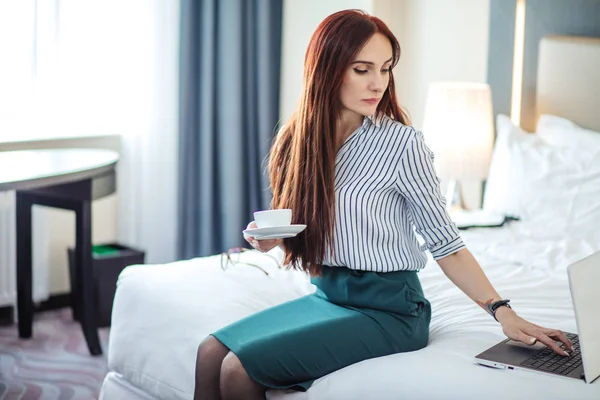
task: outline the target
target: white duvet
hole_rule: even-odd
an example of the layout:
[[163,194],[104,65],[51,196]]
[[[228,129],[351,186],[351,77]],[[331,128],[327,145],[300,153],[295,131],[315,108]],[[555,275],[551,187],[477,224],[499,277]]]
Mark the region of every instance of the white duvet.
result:
[[[120,374],[134,386],[159,399],[192,399],[196,347],[211,332],[242,317],[271,306],[309,293],[314,289],[303,273],[278,270],[269,258],[257,252],[248,252],[243,257],[264,266],[270,273],[269,277],[253,267],[237,266],[222,272],[219,255],[163,265],[129,267],[120,276],[115,300],[109,346],[109,368]],[[580,381],[523,371],[496,370],[475,364],[472,357],[504,338],[499,325],[451,283],[432,260],[420,274],[425,293],[433,307],[430,344],[422,350],[363,361],[317,380],[307,392],[269,391],[268,398],[280,400],[331,399],[515,399],[600,399],[600,379],[590,385]],[[564,239],[543,237],[514,223],[508,228],[466,231],[462,235],[500,294],[509,299],[519,314],[535,323],[572,332],[576,331],[566,272],[569,263],[600,249],[599,237]]]

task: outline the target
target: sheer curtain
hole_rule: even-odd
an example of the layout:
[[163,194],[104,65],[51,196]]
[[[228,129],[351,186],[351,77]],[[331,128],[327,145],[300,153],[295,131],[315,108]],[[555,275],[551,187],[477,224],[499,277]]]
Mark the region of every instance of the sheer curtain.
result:
[[[44,92],[50,96],[43,103],[49,104],[52,96],[60,95],[60,106],[51,113],[69,132],[91,134],[119,134],[121,138],[121,157],[118,167],[118,239],[121,243],[140,248],[146,252],[146,261],[150,263],[168,262],[176,259],[177,173],[178,132],[177,128],[179,25],[179,1],[149,0],[59,0],[59,42],[60,70]],[[60,91],[57,85],[55,81],[61,82]]]
[[23,121],[26,121],[26,113],[32,101],[34,89],[35,63],[36,8],[34,0],[25,0],[21,1],[0,1],[0,143],[24,136]]
[[51,104],[51,97],[59,95],[59,108],[51,111],[54,118],[65,123],[56,125],[76,135],[81,132],[88,134],[118,134],[122,137],[121,158],[118,168],[118,238],[120,242],[145,250],[148,263],[163,263],[176,259],[178,120],[179,0],[89,0],[60,0],[59,39],[60,73],[54,74],[54,80],[43,80],[49,89],[42,91],[50,96],[43,103]]
[[146,250],[146,263],[164,263],[177,259],[177,230],[178,110],[179,1],[144,0],[138,1],[140,17],[129,20],[130,29],[139,29],[137,22],[142,17],[149,23],[138,32],[139,38],[132,42],[133,49],[139,52],[135,66],[130,66],[139,80],[131,100],[132,113],[123,134],[122,160],[119,169],[119,195],[120,201],[119,224],[119,238],[126,243]]

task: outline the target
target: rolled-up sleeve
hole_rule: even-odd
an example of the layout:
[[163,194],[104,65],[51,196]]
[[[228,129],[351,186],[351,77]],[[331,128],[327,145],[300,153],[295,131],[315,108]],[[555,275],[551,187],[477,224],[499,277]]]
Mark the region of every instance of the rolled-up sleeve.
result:
[[432,152],[426,145],[421,132],[415,131],[414,137],[410,139],[401,155],[398,171],[397,184],[402,195],[406,200],[408,211],[415,225],[417,233],[422,236],[425,241],[425,246],[431,253],[435,260],[445,257],[456,252],[465,247],[457,228],[451,219],[445,207],[445,200],[441,193],[440,182],[434,167],[434,156]]

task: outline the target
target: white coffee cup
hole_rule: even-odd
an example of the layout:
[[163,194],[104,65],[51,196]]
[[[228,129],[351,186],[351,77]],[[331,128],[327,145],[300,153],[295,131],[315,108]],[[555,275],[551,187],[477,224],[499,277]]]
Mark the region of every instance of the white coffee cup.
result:
[[273,210],[256,211],[254,214],[255,221],[258,228],[264,228],[282,226],[286,226],[291,224],[292,216],[292,209],[275,209]]

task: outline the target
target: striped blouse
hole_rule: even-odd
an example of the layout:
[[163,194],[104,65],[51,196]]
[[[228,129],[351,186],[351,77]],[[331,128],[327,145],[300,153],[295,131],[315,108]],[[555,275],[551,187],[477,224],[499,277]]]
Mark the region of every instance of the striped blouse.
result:
[[[365,117],[363,124],[346,139],[336,155],[335,164],[335,184],[336,212],[333,249],[327,250],[323,264],[331,266],[343,266],[357,270],[384,272],[399,270],[419,270],[425,266],[427,258],[425,251],[429,250],[436,261],[465,247],[457,229],[445,209],[445,200],[441,194],[439,180],[433,167],[433,152],[425,145],[422,133],[387,117],[373,118]],[[419,245],[416,233],[423,237],[424,245]]]

